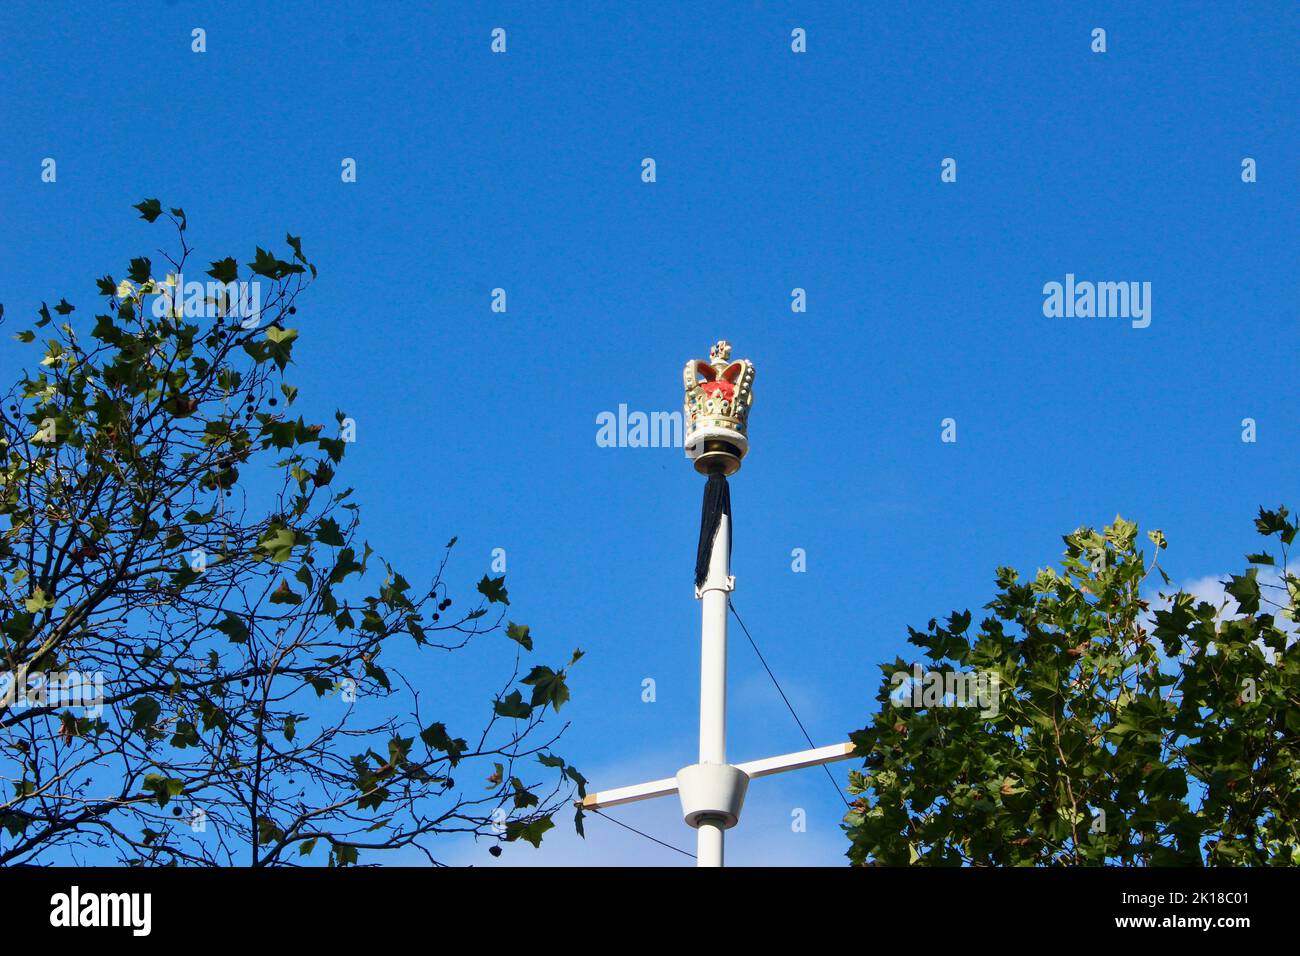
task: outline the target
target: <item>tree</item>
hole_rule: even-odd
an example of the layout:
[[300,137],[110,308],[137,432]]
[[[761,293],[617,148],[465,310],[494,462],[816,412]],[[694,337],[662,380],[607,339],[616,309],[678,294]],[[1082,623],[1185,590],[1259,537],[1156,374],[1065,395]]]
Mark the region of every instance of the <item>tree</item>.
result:
[[[585,780],[550,748],[561,733],[543,721],[569,699],[566,676],[579,651],[563,667],[524,666],[534,640],[527,626],[503,620],[509,600],[503,577],[482,577],[472,608],[455,612],[446,573],[454,537],[427,586],[417,588],[359,538],[359,507],[335,484],[353,423],[340,411],[331,429],[291,415],[298,390],[285,380],[299,331],[291,325],[299,297],[317,275],[296,236],[286,236],[289,261],[259,247],[243,273],[233,257],[211,262],[208,284],[183,280],[190,254],[185,213],[149,198],[136,206],[144,220],[173,222],[180,247],[163,276],[146,257],[132,259],[125,279],[97,280],[106,305],[90,327],[76,325],[66,299],[14,337],[41,350],[39,367],[22,375],[0,407],[0,778],[0,863],[89,858],[135,864],[353,864],[373,850],[416,848],[436,863],[431,838],[453,832],[536,845]],[[487,634],[512,658],[473,733],[461,736],[430,712],[421,690],[389,663],[400,641],[426,654],[460,649]]]
[[[881,667],[880,711],[852,738],[866,765],[849,779],[857,800],[846,818],[850,861],[859,865],[1191,865],[1300,864],[1300,655],[1293,624],[1300,612],[1300,582],[1286,560],[1298,528],[1285,508],[1260,512],[1257,530],[1278,540],[1280,559],[1269,553],[1248,555],[1249,569],[1224,581],[1229,598],[1220,607],[1180,590],[1149,604],[1141,590],[1153,571],[1170,580],[1139,547],[1137,526],[1120,518],[1100,532],[1085,528],[1068,535],[1061,571],[1047,568],[1024,584],[1012,568],[1000,568],[990,615],[974,629],[968,610],[909,635],[930,661],[917,687],[917,670],[901,658]],[[972,681],[957,674],[982,675],[994,696],[964,695]],[[1157,556],[1167,543],[1159,530],[1147,533]]]

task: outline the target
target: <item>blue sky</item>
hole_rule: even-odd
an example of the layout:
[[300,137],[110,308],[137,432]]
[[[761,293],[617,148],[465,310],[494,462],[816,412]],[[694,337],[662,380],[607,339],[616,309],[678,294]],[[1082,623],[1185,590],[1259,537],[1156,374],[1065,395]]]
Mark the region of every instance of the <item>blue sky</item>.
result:
[[[319,421],[341,406],[359,423],[346,465],[372,543],[414,577],[429,574],[447,537],[460,535],[454,569],[466,596],[498,547],[506,549],[512,610],[529,623],[545,658],[582,646],[564,751],[600,788],[668,775],[695,758],[699,611],[690,586],[702,483],[676,449],[597,447],[600,411],[679,409],[682,365],[722,336],[757,365],[750,457],[734,482],[736,603],[818,744],[840,741],[869,718],[880,662],[907,653],[906,626],[989,600],[996,565],[1032,570],[1059,557],[1061,533],[1122,514],[1169,536],[1165,565],[1177,581],[1236,571],[1255,544],[1254,509],[1294,498],[1297,184],[1298,7],[1294,4],[909,5],[901,10],[850,4],[355,4],[5,4],[0,20],[6,94],[0,108],[0,297],[13,324],[59,296],[90,305],[94,281],[160,241],[129,207],[147,195],[187,209],[198,258],[241,257],[292,230],[321,271],[305,301],[293,380]],[[730,862],[841,863],[840,800],[820,771],[756,781],[728,849]],[[729,754],[736,761],[802,748],[803,740],[741,635],[733,629]],[[1043,285],[1070,272],[1082,280],[1151,282],[1152,322],[1043,316]],[[683,859],[594,819],[585,840],[509,849],[501,863],[680,863]],[[681,847],[693,843],[672,800],[611,812]],[[459,708],[488,695],[487,682],[449,685],[431,662],[420,675]],[[19,353],[6,334],[0,364],[11,379]],[[483,849],[463,848],[456,861],[496,865]],[[507,29],[507,54],[489,52],[492,28]],[[42,158],[57,159],[57,183],[41,183]],[[789,831],[794,807],[807,810],[808,832]],[[957,159],[957,182],[939,181],[943,158]],[[790,51],[793,28],[807,30],[807,54]],[[207,53],[191,53],[192,28],[206,29]],[[489,310],[495,287],[507,289],[507,313]],[[357,160],[357,182],[340,181],[343,157]],[[942,419],[956,419],[957,442],[940,442]],[[791,549],[806,549],[807,572],[791,572]],[[1244,157],[1257,160],[1258,182],[1241,182]],[[790,311],[793,288],[807,290],[807,312]],[[1090,52],[1094,27],[1106,29],[1106,53]],[[657,702],[641,702],[643,678],[657,681]],[[657,182],[641,182],[643,158],[655,158]],[[1240,440],[1245,417],[1257,420],[1258,441]]]

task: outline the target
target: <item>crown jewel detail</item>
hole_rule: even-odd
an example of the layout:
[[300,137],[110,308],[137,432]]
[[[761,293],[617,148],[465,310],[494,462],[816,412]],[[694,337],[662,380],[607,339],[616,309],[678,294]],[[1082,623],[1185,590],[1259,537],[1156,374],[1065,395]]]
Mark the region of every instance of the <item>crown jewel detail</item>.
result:
[[753,400],[752,387],[755,371],[751,362],[744,359],[730,362],[731,344],[721,339],[710,349],[710,361],[692,360],[686,364],[684,372],[686,432],[686,443],[690,446],[693,434],[706,430],[712,431],[720,429],[745,435],[749,410]]

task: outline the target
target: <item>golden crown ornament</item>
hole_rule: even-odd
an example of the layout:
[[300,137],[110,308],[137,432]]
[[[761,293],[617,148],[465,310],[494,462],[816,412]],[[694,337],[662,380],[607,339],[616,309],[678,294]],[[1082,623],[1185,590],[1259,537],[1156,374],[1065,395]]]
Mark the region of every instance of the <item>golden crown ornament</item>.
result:
[[748,414],[753,401],[752,387],[755,371],[751,362],[745,359],[730,361],[731,345],[722,339],[711,348],[709,361],[693,360],[687,362],[684,372],[685,402],[685,444],[688,457],[693,459],[695,468],[699,473],[730,475],[739,470],[741,462],[748,450],[747,429]]

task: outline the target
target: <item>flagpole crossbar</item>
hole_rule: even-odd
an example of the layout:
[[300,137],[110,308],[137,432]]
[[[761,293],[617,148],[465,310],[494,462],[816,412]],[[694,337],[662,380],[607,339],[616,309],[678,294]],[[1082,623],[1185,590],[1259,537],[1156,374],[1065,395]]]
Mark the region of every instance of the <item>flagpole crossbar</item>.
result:
[[[851,741],[747,762],[734,765],[751,779],[830,763],[850,758],[853,754],[854,746]],[[596,810],[672,795],[678,792],[678,780],[674,777],[588,794],[581,802],[583,809]]]

